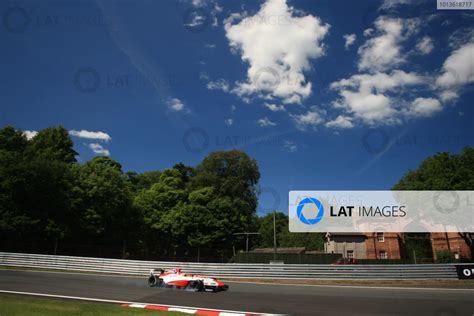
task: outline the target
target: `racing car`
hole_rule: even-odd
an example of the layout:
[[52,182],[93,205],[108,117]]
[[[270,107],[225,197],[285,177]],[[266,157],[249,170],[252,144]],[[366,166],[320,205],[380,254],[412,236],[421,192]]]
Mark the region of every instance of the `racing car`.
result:
[[215,292],[228,290],[228,286],[214,278],[203,276],[188,274],[184,273],[179,267],[171,270],[166,271],[163,269],[151,269],[148,281],[149,287],[163,287],[185,289],[197,292],[202,291],[211,291]]

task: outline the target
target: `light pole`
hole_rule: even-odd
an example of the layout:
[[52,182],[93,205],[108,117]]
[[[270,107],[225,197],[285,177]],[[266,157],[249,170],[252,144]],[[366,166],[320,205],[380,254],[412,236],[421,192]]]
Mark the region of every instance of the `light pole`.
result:
[[276,233],[276,218],[275,220],[276,211],[274,211],[273,214],[273,234],[274,250],[274,261],[276,260],[277,250]]
[[258,235],[261,233],[255,232],[243,232],[241,233],[235,233],[232,235],[246,235],[246,253],[248,253],[249,243],[249,235]]

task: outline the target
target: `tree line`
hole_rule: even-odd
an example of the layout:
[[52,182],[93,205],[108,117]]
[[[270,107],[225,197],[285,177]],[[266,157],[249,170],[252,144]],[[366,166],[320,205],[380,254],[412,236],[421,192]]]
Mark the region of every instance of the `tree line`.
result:
[[[5,250],[35,250],[39,252],[153,259],[194,258],[199,257],[214,260],[217,254],[228,257],[234,252],[245,247],[244,237],[234,233],[247,232],[261,232],[251,240],[251,246],[273,247],[273,214],[259,218],[256,214],[260,174],[257,162],[244,152],[236,150],[212,152],[199,165],[192,167],[179,163],[168,169],[139,173],[131,171],[124,172],[120,163],[108,157],[98,156],[84,163],[78,163],[73,141],[64,127],[45,128],[28,140],[21,130],[8,126],[0,130],[0,246]],[[287,214],[277,213],[277,241],[279,246],[304,246],[314,249],[322,249],[323,237],[319,234],[289,234]],[[88,245],[86,249],[78,249],[76,245]],[[95,251],[100,248],[101,254]]]

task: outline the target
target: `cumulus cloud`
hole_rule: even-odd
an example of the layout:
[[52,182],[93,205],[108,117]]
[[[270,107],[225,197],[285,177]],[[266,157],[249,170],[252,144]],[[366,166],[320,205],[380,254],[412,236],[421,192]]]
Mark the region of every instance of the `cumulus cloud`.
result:
[[207,88],[210,90],[221,90],[225,92],[228,92],[229,90],[229,83],[224,79],[219,79],[215,81],[209,81],[207,84]]
[[262,127],[274,126],[277,125],[276,123],[272,122],[269,118],[265,117],[264,118],[260,118],[262,119],[257,120],[257,124],[261,126]]
[[360,57],[358,65],[359,70],[365,70],[370,72],[383,71],[394,68],[402,64],[406,61],[401,50],[401,42],[408,38],[412,34],[414,33],[419,21],[415,19],[410,19],[392,18],[381,16],[374,22],[376,31],[376,36],[368,40],[359,48],[358,53]]
[[282,105],[273,104],[269,103],[264,103],[264,106],[270,110],[274,112],[283,111],[285,111],[285,107]]
[[356,40],[356,34],[347,34],[343,36],[343,37],[345,41],[345,49],[347,50]]
[[363,32],[363,35],[366,37],[371,36],[374,31],[375,30],[371,28],[367,28],[369,29],[365,29]]
[[266,99],[281,98],[284,104],[299,103],[311,94],[311,83],[306,81],[303,71],[311,69],[310,60],[324,55],[324,46],[321,42],[328,32],[330,26],[322,22],[319,17],[311,15],[297,14],[293,8],[287,5],[286,0],[267,0],[256,14],[250,17],[244,14],[232,14],[225,22],[226,37],[233,52],[241,53],[241,59],[248,64],[247,77],[245,81],[237,83],[233,92],[242,97],[256,96]]
[[345,129],[354,127],[351,117],[339,115],[337,118],[331,121],[328,121],[325,125],[326,127],[333,128],[340,128]]
[[399,5],[408,4],[412,1],[414,0],[384,0],[380,8],[378,9],[383,10],[387,10],[395,8],[399,6]]
[[24,132],[23,130],[23,133],[26,137],[29,141],[30,140],[38,134],[38,132],[36,131],[25,130]]
[[234,119],[231,118],[227,119],[224,121],[226,125],[230,126],[233,125],[233,120]]
[[474,82],[474,41],[463,45],[459,48],[452,52],[450,56],[445,61],[442,68],[442,72],[436,80],[436,85],[440,88],[447,90],[448,92],[455,93],[455,91],[463,85]]
[[320,124],[324,121],[319,112],[315,110],[310,110],[306,112],[306,113],[298,115],[291,115],[296,125],[299,129],[305,129],[308,127],[314,127]]
[[72,136],[79,137],[77,138],[92,139],[99,140],[107,142],[113,139],[111,137],[109,134],[99,131],[95,131],[79,130],[81,131],[75,130],[70,130],[69,133]]
[[92,143],[88,145],[89,147],[94,153],[99,155],[110,156],[110,154],[109,150],[105,149],[101,144],[96,143]]
[[433,50],[434,46],[433,41],[429,36],[425,36],[417,43],[416,47],[416,51],[422,55],[426,55],[430,53]]
[[426,117],[430,116],[434,113],[442,110],[442,107],[440,101],[436,99],[432,98],[425,98],[419,97],[414,100],[411,107],[410,106],[408,114],[416,116],[422,116]]
[[185,106],[183,102],[180,99],[176,98],[172,98],[168,100],[167,104],[168,106],[171,110],[179,112],[185,110]]
[[453,51],[443,64],[441,72],[436,79],[435,85],[439,92],[439,96],[443,102],[447,102],[455,100],[459,97],[460,89],[464,86],[473,82],[474,82],[474,60],[473,56],[474,46],[474,41],[472,41],[462,45]]
[[[384,73],[364,74],[354,75],[348,79],[344,79],[331,84],[331,88],[339,92],[341,98],[332,104],[337,108],[341,108],[365,122],[371,124],[377,121],[383,120],[388,123],[394,123],[399,110],[397,102],[393,102],[393,93],[398,93],[402,92],[404,87],[409,86],[418,85],[423,83],[423,77],[415,73],[407,73],[399,69],[388,74]],[[390,91],[392,94],[385,93]]]

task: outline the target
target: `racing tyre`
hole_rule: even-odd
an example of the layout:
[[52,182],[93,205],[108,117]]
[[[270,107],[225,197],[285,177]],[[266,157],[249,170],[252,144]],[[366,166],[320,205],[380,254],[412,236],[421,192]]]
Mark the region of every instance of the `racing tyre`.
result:
[[204,286],[203,282],[198,280],[199,281],[194,281],[190,283],[188,287],[193,291],[196,292],[202,291],[204,287]]
[[156,277],[152,275],[152,276],[149,277],[148,282],[148,283],[150,287],[154,287],[161,286],[162,284],[162,279]]
[[157,281],[156,277],[154,276],[150,276],[148,279],[148,283],[150,287],[154,287],[156,285]]

